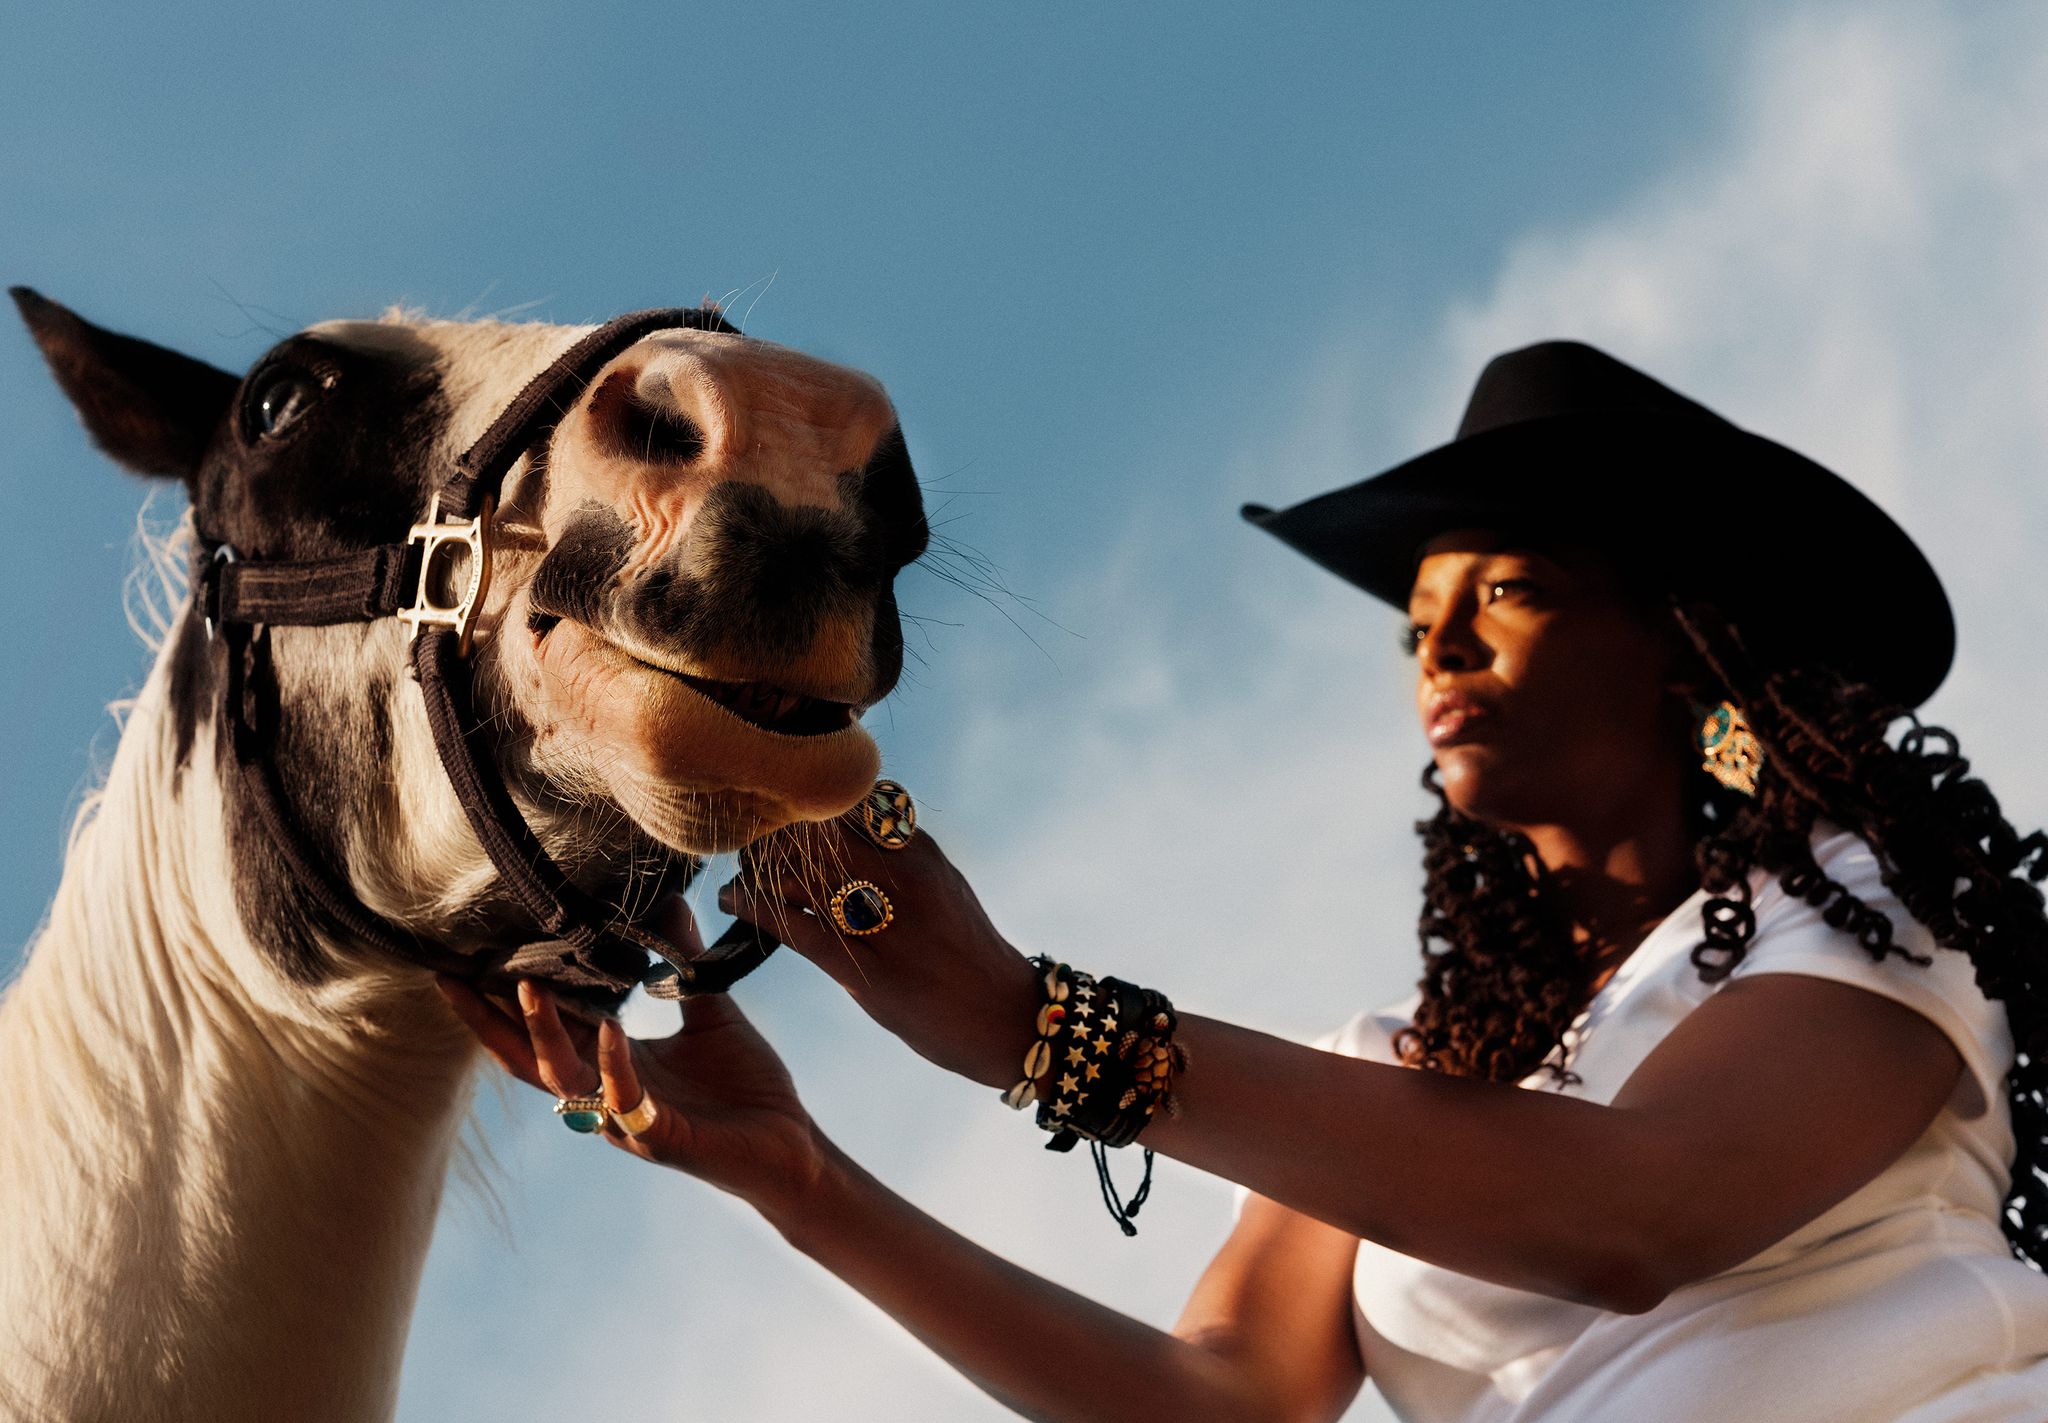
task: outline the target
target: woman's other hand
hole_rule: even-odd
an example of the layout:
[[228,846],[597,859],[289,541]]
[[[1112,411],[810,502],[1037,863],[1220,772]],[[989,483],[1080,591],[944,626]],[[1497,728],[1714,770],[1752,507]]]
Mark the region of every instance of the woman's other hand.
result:
[[[682,1028],[666,1039],[630,1039],[615,1019],[605,1019],[593,1035],[584,1024],[564,1021],[551,995],[531,981],[521,981],[516,1015],[456,980],[441,978],[441,992],[495,1060],[516,1078],[560,1098],[601,1091],[612,1114],[602,1133],[612,1144],[641,1158],[680,1169],[772,1213],[792,1207],[816,1183],[828,1152],[778,1055],[727,995],[707,995],[684,1003]],[[680,898],[672,900],[666,935],[690,953],[702,952],[701,937]],[[641,1103],[643,1092],[657,1108],[653,1123],[638,1137],[625,1134],[615,1117]]]
[[[1007,1087],[1019,1079],[1038,1004],[1037,972],[993,927],[970,886],[929,835],[921,831],[902,850],[881,850],[843,821],[790,827],[749,850],[742,875],[720,891],[719,907],[769,931],[838,981],[874,1020],[932,1062],[990,1086]],[[878,885],[890,902],[894,917],[881,931],[859,937],[842,931],[830,916],[833,892],[858,880]]]

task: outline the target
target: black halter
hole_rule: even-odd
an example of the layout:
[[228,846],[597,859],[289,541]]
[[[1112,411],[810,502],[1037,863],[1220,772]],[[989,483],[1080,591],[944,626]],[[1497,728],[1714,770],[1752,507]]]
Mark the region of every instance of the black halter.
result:
[[[410,964],[481,981],[535,976],[602,1006],[614,1006],[644,979],[651,993],[670,998],[725,990],[768,957],[777,941],[740,921],[701,957],[686,960],[666,941],[618,918],[572,883],[550,858],[512,800],[475,715],[469,654],[475,619],[491,579],[490,523],[504,478],[514,463],[610,360],[649,333],[678,327],[739,334],[713,309],[657,309],[624,315],[590,332],[524,387],[457,462],[406,541],[323,559],[289,561],[246,559],[225,543],[201,535],[194,594],[211,636],[217,628],[229,651],[224,703],[236,768],[270,838],[310,897],[350,935]],[[465,815],[512,897],[539,927],[541,937],[515,948],[463,954],[413,936],[371,912],[313,848],[291,807],[273,763],[278,695],[270,659],[268,628],[368,621],[394,615],[411,628],[410,658],[442,764]],[[467,569],[454,601],[436,600],[435,591],[455,571],[457,550],[467,551]]]

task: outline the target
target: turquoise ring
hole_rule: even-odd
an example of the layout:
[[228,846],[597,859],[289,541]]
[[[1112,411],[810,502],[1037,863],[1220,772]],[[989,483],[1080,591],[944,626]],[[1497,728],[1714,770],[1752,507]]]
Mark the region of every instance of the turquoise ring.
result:
[[595,1134],[603,1128],[608,1115],[603,1096],[594,1093],[563,1098],[557,1101],[553,1110],[572,1131],[582,1134]]

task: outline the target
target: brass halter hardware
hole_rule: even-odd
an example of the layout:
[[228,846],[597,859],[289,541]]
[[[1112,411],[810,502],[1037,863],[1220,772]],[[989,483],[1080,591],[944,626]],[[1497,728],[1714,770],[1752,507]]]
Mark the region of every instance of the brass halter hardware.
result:
[[[490,587],[492,552],[490,522],[495,511],[496,499],[484,495],[477,518],[443,522],[440,514],[441,496],[438,492],[432,497],[426,520],[410,527],[407,543],[421,547],[417,588],[412,605],[398,610],[396,616],[408,626],[408,642],[417,636],[423,626],[445,626],[456,631],[458,655],[469,656],[477,612]],[[454,557],[457,546],[468,551],[468,564],[462,589],[453,603],[436,602],[434,596],[435,584],[447,577],[447,559]]]

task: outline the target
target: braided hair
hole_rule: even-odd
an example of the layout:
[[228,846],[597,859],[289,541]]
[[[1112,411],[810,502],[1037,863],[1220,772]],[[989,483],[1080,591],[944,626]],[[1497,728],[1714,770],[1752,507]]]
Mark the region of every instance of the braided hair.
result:
[[[1814,861],[1811,836],[1822,818],[1856,832],[1876,854],[1884,885],[1943,949],[1968,954],[1980,990],[2005,1005],[2017,1053],[2008,1088],[2017,1152],[2002,1227],[2017,1257],[2048,1267],[2048,916],[2038,884],[2048,877],[2048,833],[2017,834],[1946,729],[1930,726],[1868,687],[1821,669],[1763,672],[1751,662],[1737,628],[1710,606],[1673,604],[1669,613],[1709,681],[1742,709],[1767,753],[1753,799],[1727,790],[1702,773],[1691,813],[1699,882],[1707,894],[1692,962],[1704,982],[1719,982],[1741,963],[1756,932],[1750,874],[1765,871],[1876,960],[1894,956],[1927,963],[1895,941],[1893,921],[1828,877]],[[1547,872],[1526,838],[1454,811],[1431,766],[1422,777],[1440,809],[1417,827],[1424,844],[1425,906],[1418,925],[1424,960],[1420,1005],[1394,1044],[1405,1063],[1448,1073],[1511,1083],[1540,1070],[1571,1078],[1557,1046],[1591,994],[1590,969],[1556,903]]]

